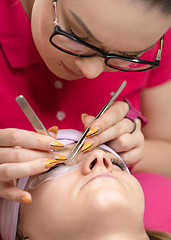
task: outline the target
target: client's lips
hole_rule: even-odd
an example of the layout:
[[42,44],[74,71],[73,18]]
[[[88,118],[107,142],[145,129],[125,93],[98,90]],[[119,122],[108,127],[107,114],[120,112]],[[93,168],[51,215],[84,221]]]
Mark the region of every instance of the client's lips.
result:
[[109,173],[101,173],[96,175],[95,175],[84,183],[81,187],[81,190],[83,188],[91,182],[97,179],[102,178],[100,179],[104,178],[102,179],[107,178],[113,179],[117,181],[117,178],[111,174]]
[[81,72],[79,73],[77,73],[70,69],[61,61],[62,67],[63,65],[64,70],[71,74],[77,75],[78,76],[83,76]]

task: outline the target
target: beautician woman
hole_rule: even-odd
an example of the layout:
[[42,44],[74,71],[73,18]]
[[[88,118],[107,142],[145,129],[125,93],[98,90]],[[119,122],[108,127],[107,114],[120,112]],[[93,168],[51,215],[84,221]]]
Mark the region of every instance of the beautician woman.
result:
[[[132,171],[146,171],[155,168],[156,172],[170,176],[171,134],[170,122],[171,116],[170,100],[171,84],[171,72],[170,68],[171,58],[171,31],[169,30],[171,21],[171,0],[148,0],[123,0],[119,1],[101,0],[54,0],[1,0],[0,7],[0,107],[1,112],[0,121],[0,177],[0,196],[18,201],[30,201],[27,193],[15,188],[15,180],[21,177],[46,171],[54,162],[54,154],[48,150],[58,147],[59,143],[52,138],[35,133],[24,115],[15,102],[16,96],[23,94],[28,100],[44,124],[48,128],[55,125],[61,128],[75,128],[81,131],[88,125],[124,80],[128,81],[127,86],[110,109],[101,117],[93,123],[90,134],[91,136],[83,147],[83,151],[90,150],[101,143],[106,142],[124,159],[128,166],[133,167]],[[141,131],[142,124],[141,115],[135,111],[141,111],[150,123],[143,128],[143,135]],[[58,127],[52,127],[50,132],[56,132]]]

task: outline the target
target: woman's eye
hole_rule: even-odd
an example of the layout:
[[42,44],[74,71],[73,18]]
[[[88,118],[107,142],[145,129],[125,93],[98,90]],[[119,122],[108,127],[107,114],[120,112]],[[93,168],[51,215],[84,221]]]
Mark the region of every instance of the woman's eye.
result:
[[128,54],[120,51],[119,54],[123,56],[124,57],[126,57],[132,59],[136,59],[140,58],[143,53],[135,54]]
[[136,59],[140,56],[136,55],[133,55],[125,54],[122,56],[127,57],[132,59]]
[[126,170],[127,166],[126,165],[123,161],[118,158],[115,158],[111,159],[112,164],[118,166],[122,171]]
[[70,35],[80,39],[83,41],[89,40],[88,39],[88,37],[81,37],[75,34],[71,28],[69,28],[66,30],[69,35],[70,33]]

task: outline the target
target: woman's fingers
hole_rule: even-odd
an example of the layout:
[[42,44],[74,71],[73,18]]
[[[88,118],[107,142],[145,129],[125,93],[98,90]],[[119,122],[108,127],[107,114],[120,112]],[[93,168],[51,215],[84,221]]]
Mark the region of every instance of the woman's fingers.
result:
[[[22,191],[16,187],[15,180],[26,176],[30,176],[45,172],[46,171],[51,167],[52,167],[58,163],[58,160],[54,159],[50,159],[44,158],[45,159],[40,159],[32,161],[27,162],[15,163],[6,163],[0,164],[0,198],[6,198],[15,201],[20,202],[29,203],[33,200],[31,200],[31,196],[28,192],[24,191]],[[56,156],[65,157],[62,155],[58,155]]]
[[[108,144],[111,148],[115,149],[116,152],[121,153],[119,152],[124,152],[129,151],[129,150],[138,146],[143,146],[144,144],[144,136],[141,131],[141,123],[139,119],[136,119],[136,129],[132,134],[128,133],[126,133],[117,138],[113,140],[108,142]],[[128,121],[132,122],[129,120],[128,120]],[[131,123],[134,124],[134,122]]]
[[[137,120],[136,118],[135,123],[126,118],[125,118],[120,121],[114,125],[94,136],[90,138],[87,138],[82,148],[83,153],[84,152],[89,151],[96,147],[97,146],[107,141],[107,145],[120,154],[120,155],[126,163],[130,166],[136,163],[142,158],[144,150],[144,137],[141,131],[141,122],[138,118]],[[135,127],[136,122],[136,128],[134,132],[130,134]]]
[[52,127],[48,129],[48,131],[51,136],[52,137],[56,139],[56,136],[58,132],[58,127],[56,126],[52,126]]
[[57,162],[57,160],[53,159],[40,159],[36,160],[27,162],[15,163],[8,163],[0,164],[0,181],[8,181],[20,178],[27,176],[35,175],[39,173],[41,173],[47,171],[50,167],[54,166]]
[[56,152],[52,151],[39,151],[27,149],[21,148],[16,147],[18,148],[0,148],[0,163],[5,163],[24,162],[31,161],[36,159],[45,158],[50,158],[48,159],[54,158],[57,154]]
[[30,203],[32,200],[31,194],[25,191],[23,191],[18,188],[14,185],[13,181],[8,181],[10,182],[2,181],[4,182],[0,182],[0,196],[1,198],[5,198],[13,201],[26,203]]
[[[133,122],[128,119],[125,118],[121,120],[121,121],[114,125],[104,131],[99,133],[99,134],[94,136],[90,138],[87,138],[84,145],[88,142],[93,143],[93,144],[89,150],[91,150],[95,147],[101,144],[118,138],[122,135],[128,133],[132,131],[134,127],[134,122]],[[84,147],[84,146],[83,145],[83,149],[85,152]]]
[[[1,129],[0,132],[0,146],[3,147],[11,147],[18,146],[29,149],[34,149],[43,150],[47,151],[51,149],[51,145],[55,142],[56,146],[57,144],[53,137],[48,136],[40,134],[33,132],[17,129]],[[58,143],[59,147],[62,147],[62,145]]]
[[[125,102],[117,101],[119,102],[114,102],[112,106],[101,116],[97,119],[92,124],[90,129],[97,128],[99,128],[99,133],[100,133],[106,130],[117,123],[123,119],[129,110],[129,107],[127,103]],[[92,121],[93,119],[92,115],[84,118],[84,123],[86,129]]]
[[109,146],[117,152],[119,153],[119,154],[129,167],[135,164],[139,161],[140,161],[143,156],[144,152],[144,136],[141,131],[141,124],[139,119],[136,120],[137,127],[134,133],[132,134],[124,134],[118,138],[108,142],[108,146]]
[[119,153],[120,157],[124,160],[127,166],[130,167],[136,164],[142,159],[143,155],[143,151],[139,150],[141,149],[137,147],[138,148],[134,148],[126,152],[123,152]]
[[57,164],[59,160],[64,161],[66,157],[62,155],[58,155],[57,151],[49,151],[52,150],[56,150],[62,148],[63,144],[59,143],[54,139],[58,130],[56,126],[49,129],[51,136],[40,134],[33,132],[17,129],[0,129],[0,197],[9,199],[15,201],[20,202],[31,203],[31,197],[30,193],[21,190],[16,187],[15,183],[16,179],[22,178],[22,177],[35,175],[47,171],[51,167]]

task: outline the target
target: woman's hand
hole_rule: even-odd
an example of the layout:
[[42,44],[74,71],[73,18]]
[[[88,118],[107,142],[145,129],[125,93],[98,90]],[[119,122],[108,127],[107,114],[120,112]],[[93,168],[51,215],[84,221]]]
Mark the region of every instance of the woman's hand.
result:
[[[88,136],[82,149],[82,151],[87,151],[91,150],[96,146],[107,142],[108,147],[109,146],[119,154],[129,167],[133,166],[135,164],[140,161],[143,155],[144,149],[144,137],[141,131],[141,120],[138,118],[135,119],[135,123],[129,119],[125,117],[129,111],[129,106],[127,102],[118,101],[113,104],[101,117],[94,121],[94,122],[91,126]],[[82,117],[84,123],[86,129],[87,128],[94,118],[94,117],[83,114]]]
[[[19,190],[16,185],[18,177],[20,178],[33,175],[47,171],[50,167],[54,166],[58,161],[59,155],[54,151],[49,151],[60,148],[64,145],[57,142],[53,137],[47,136],[33,132],[17,129],[0,129],[0,197],[20,202],[24,202],[28,203],[31,202],[31,196],[28,192]],[[53,127],[50,131],[55,138],[58,129],[57,127]]]

